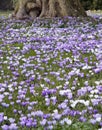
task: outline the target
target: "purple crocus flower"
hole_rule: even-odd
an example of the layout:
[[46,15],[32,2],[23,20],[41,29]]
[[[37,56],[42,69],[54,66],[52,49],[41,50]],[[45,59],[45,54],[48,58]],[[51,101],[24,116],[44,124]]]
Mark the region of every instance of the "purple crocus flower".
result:
[[47,122],[47,120],[46,119],[42,119],[44,120],[40,121],[41,126],[45,126]]
[[5,125],[1,126],[2,130],[9,130],[9,126],[8,125]]
[[94,119],[90,119],[90,124],[91,122],[94,126],[96,124],[96,120]]
[[14,123],[12,123],[9,127],[10,130],[18,130],[18,126]]
[[32,122],[31,121],[27,121],[26,124],[26,125],[29,129],[32,125]]
[[4,113],[0,113],[0,122],[1,124],[4,120]]
[[2,94],[0,94],[0,101],[1,103],[4,97],[4,95]]
[[84,122],[88,121],[87,120],[85,117],[81,116],[79,119],[79,121]]

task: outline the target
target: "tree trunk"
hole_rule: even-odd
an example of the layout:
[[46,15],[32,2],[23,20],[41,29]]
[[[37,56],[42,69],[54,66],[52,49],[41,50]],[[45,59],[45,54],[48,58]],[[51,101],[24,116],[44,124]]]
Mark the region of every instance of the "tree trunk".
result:
[[79,0],[18,0],[18,2],[15,8],[15,10],[13,16],[14,16],[19,19],[22,19],[27,17],[31,17],[33,18],[38,17],[42,18],[43,17],[47,18],[54,17],[58,17],[75,16],[86,16],[86,14],[82,6],[81,5]]

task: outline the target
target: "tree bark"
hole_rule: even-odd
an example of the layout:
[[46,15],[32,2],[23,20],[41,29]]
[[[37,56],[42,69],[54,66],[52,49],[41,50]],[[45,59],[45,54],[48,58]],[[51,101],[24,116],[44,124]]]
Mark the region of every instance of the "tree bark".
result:
[[58,17],[75,16],[87,16],[84,9],[83,9],[82,5],[81,5],[79,0],[18,0],[18,2],[15,8],[15,10],[13,16],[17,18],[17,19],[21,19],[29,17],[35,18],[36,17],[41,17],[39,18],[46,17],[44,18]]

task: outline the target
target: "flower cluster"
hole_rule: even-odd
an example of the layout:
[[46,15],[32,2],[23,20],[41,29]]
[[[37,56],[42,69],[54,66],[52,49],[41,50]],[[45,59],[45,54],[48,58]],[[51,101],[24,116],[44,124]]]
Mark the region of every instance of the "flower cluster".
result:
[[101,128],[102,124],[102,19],[98,16],[94,22],[89,19],[73,18],[69,17],[64,19],[57,18],[44,20],[37,19],[34,21],[4,20],[3,23],[0,23],[0,127],[4,130],[10,130],[39,128],[46,129],[57,129],[58,127],[62,128],[65,126],[69,127],[78,122],[87,122],[91,124],[96,128]]

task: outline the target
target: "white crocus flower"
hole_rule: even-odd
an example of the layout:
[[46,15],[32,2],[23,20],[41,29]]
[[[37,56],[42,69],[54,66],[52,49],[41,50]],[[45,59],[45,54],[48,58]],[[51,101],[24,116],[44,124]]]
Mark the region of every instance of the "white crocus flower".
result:
[[102,128],[101,128],[97,130],[102,130]]
[[66,118],[63,120],[69,125],[73,124],[72,123],[72,121],[70,119]]
[[101,120],[101,117],[97,117],[96,120],[98,122],[102,121]]
[[85,106],[89,106],[89,101],[81,100],[75,100],[77,101],[72,101],[71,107],[76,108],[74,107],[78,104],[76,103],[81,103],[85,105]]

